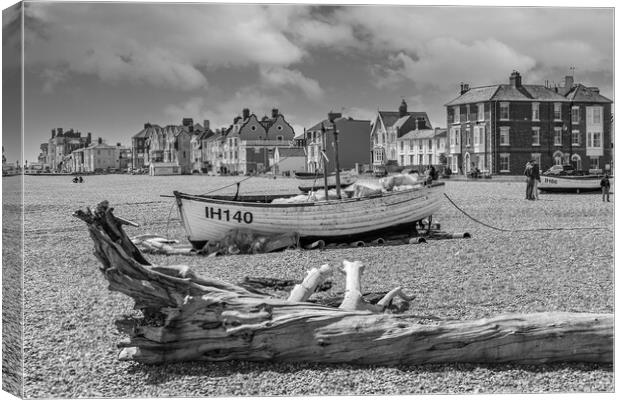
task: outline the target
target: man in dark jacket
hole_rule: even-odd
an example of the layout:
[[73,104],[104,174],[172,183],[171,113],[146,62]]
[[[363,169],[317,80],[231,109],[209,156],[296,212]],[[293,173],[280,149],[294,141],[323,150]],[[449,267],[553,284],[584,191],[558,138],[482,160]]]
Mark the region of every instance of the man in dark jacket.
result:
[[540,181],[540,169],[535,159],[531,160],[532,170],[531,174],[533,180],[532,185],[533,183],[532,192],[532,200],[538,200],[538,184]]
[[605,174],[603,178],[600,183],[600,185],[602,189],[603,201],[607,200],[607,202],[610,202],[609,196],[610,188],[610,182],[608,174]]

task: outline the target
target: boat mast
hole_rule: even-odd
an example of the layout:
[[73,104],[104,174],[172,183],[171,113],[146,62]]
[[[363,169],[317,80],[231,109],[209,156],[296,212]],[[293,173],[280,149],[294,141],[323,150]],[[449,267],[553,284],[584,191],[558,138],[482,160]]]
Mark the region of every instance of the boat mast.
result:
[[335,161],[336,185],[337,195],[338,199],[341,199],[341,194],[339,166],[338,135],[338,131],[336,125],[336,119],[341,117],[343,115],[340,113],[328,112],[328,117],[332,125],[334,140]]

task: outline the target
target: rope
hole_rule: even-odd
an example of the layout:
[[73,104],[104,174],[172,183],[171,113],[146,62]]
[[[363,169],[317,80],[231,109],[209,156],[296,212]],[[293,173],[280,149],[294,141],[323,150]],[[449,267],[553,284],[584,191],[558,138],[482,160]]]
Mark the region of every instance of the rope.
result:
[[445,193],[443,194],[453,206],[462,213],[469,218],[475,222],[479,224],[487,227],[494,230],[505,232],[524,232],[539,231],[572,230],[604,230],[611,231],[610,229],[602,227],[581,227],[567,228],[563,227],[545,228],[518,229],[506,229],[493,226],[479,220],[473,217],[466,212],[461,208]]

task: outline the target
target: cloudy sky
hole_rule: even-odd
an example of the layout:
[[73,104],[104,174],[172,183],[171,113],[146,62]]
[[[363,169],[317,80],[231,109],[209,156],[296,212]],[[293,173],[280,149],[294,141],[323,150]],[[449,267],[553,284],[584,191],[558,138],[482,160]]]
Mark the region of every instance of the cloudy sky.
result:
[[[560,82],[573,66],[576,81],[601,88],[601,93],[613,100],[613,11],[609,9],[382,6],[174,4],[152,3],[25,3],[24,55],[25,159],[35,161],[41,143],[50,137],[50,129],[60,127],[88,132],[110,143],[130,144],[130,139],[147,121],[163,125],[177,123],[187,116],[197,121],[210,120],[212,127],[228,126],[245,106],[261,117],[277,107],[299,133],[323,118],[331,109],[356,118],[373,119],[377,110],[396,110],[403,97],[411,110],[427,112],[434,126],[446,126],[444,104],[457,96],[460,81],[479,86],[507,82],[511,70],[519,70],[525,83]],[[11,24],[4,15],[3,29]]]

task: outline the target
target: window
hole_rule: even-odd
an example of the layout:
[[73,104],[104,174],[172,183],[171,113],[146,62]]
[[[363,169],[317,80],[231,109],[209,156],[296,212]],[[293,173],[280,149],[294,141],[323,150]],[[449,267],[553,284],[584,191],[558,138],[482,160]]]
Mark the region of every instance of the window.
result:
[[468,105],[470,104],[466,105],[466,121],[470,121],[470,105]]
[[571,120],[572,124],[577,124],[580,122],[580,118],[579,107],[577,106],[571,108]]
[[418,155],[418,165],[422,165],[423,163],[423,155],[419,154],[421,155]]
[[478,121],[484,121],[485,118],[484,113],[484,103],[480,103],[479,102],[477,111],[478,113],[477,117]]
[[592,143],[590,147],[595,147],[600,148],[601,146],[601,132],[596,132],[596,131],[591,133],[592,135]]
[[400,165],[403,166],[405,165],[405,158],[402,154],[400,157]]
[[506,153],[500,153],[499,162],[500,172],[510,172],[510,155]]
[[506,146],[510,144],[509,137],[510,128],[508,127],[500,127],[500,135],[499,142],[500,146],[502,145]]
[[431,151],[432,151],[433,146],[432,141],[432,139],[429,139],[428,142],[428,150]]
[[479,144],[479,127],[474,127],[473,134],[474,132],[474,146],[480,145]]
[[531,159],[535,160],[538,165],[540,166],[541,164],[541,154],[539,153],[532,153],[531,155]]
[[509,103],[500,103],[500,119],[503,120],[508,120],[509,118]]
[[414,163],[414,157],[415,156],[411,155],[409,157],[409,165],[413,165]]
[[562,128],[560,127],[555,127],[554,130],[554,145],[559,146],[563,145],[562,144]]
[[594,107],[593,110],[593,124],[601,124],[602,107]]
[[532,120],[535,121],[539,121],[540,117],[540,114],[539,109],[540,103],[532,103]]
[[556,120],[560,120],[562,119],[561,110],[561,103],[554,103],[554,119]]
[[418,147],[419,151],[422,151],[423,149],[423,144],[421,140],[418,143]]
[[400,141],[400,150],[403,151],[404,151],[404,142],[402,141]]
[[591,157],[590,160],[590,169],[599,169],[599,157]]
[[580,134],[579,130],[573,130],[571,135],[572,145],[580,145]]
[[460,123],[460,108],[461,107],[457,106],[453,108],[453,119],[454,123]]
[[410,151],[413,150],[414,144],[413,145],[413,140],[409,140],[409,149]]
[[457,146],[460,144],[460,138],[461,132],[460,128],[456,128],[455,130],[454,128],[454,145]]
[[538,127],[533,127],[532,130],[532,145],[535,146],[540,146],[540,128]]
[[278,141],[283,141],[283,136],[282,135],[278,135],[277,138]]
[[471,147],[471,135],[470,128],[466,128],[465,133],[465,145],[469,147],[470,145]]

